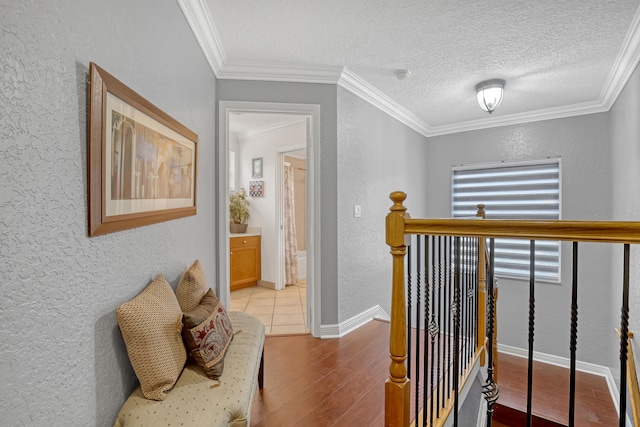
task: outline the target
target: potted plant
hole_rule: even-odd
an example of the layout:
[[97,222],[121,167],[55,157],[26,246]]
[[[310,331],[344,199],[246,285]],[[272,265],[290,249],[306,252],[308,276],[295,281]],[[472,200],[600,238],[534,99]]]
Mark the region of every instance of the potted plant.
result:
[[230,213],[230,233],[242,233],[246,232],[248,224],[246,223],[249,217],[249,209],[250,203],[247,197],[247,193],[243,187],[239,191],[230,193],[229,205]]

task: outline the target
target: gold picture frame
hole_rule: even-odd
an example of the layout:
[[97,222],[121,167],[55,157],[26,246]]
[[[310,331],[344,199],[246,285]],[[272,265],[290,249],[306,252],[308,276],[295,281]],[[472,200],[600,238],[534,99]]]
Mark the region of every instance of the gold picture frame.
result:
[[197,135],[186,127],[162,111],[94,63],[90,63],[89,79],[88,150],[88,233],[90,237],[188,216],[196,214],[196,201]]

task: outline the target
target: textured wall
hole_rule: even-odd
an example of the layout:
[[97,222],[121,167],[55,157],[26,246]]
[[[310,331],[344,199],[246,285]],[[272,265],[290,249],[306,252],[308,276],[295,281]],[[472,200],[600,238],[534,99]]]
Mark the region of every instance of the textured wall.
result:
[[[427,141],[424,137],[342,88],[338,88],[338,262],[339,308],[339,323],[344,321],[378,304],[390,315],[391,285],[391,257],[385,241],[385,217],[392,203],[388,196],[392,191],[401,190],[408,194],[407,205],[412,216],[425,215],[426,193],[424,183],[426,173]],[[353,212],[355,203],[362,206],[362,218],[354,218]]]
[[[604,113],[571,118],[552,120],[449,135],[429,139],[427,163],[428,173],[429,217],[450,217],[451,169],[452,165],[551,157],[561,157],[562,219],[607,220],[611,218],[611,163],[608,114]],[[609,358],[607,347],[612,338],[612,326],[608,314],[610,295],[610,249],[605,245],[584,244],[580,248],[580,272],[578,350],[578,359],[606,366]],[[571,279],[571,244],[562,244],[561,284],[539,283],[536,289],[536,334],[534,347],[537,352],[569,357],[569,327]],[[528,281],[500,279],[498,309],[499,343],[527,349]]]
[[[0,2],[0,229],[0,321],[0,424],[10,426],[88,425],[111,426],[121,404],[136,384],[115,318],[115,308],[141,291],[155,274],[164,273],[174,286],[182,270],[198,257],[208,277],[214,277],[214,150],[215,80],[177,3],[150,1],[45,0]],[[89,61],[96,62],[134,90],[199,134],[198,215],[94,238],[87,238],[86,155],[87,74]]]
[[[636,69],[610,112],[612,153],[613,189],[613,220],[640,221],[640,148],[640,122],[638,118],[640,114],[640,72]],[[638,334],[640,330],[640,250],[635,244],[631,250],[631,273],[630,306],[629,329]],[[619,285],[622,281],[622,250],[619,246],[613,249],[612,270],[612,284],[615,285],[611,303],[611,322],[619,325],[622,296]],[[632,342],[636,362],[636,366],[640,366],[640,350],[639,341],[636,337]],[[612,367],[615,372],[619,372],[619,360],[612,360]]]

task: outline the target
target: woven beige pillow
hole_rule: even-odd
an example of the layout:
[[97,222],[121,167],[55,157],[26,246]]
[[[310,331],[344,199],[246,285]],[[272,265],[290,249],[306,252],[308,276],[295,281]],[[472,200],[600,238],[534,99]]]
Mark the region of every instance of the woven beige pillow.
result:
[[183,273],[176,290],[176,296],[183,313],[189,312],[196,308],[200,303],[209,288],[206,283],[202,269],[198,260],[197,260]]
[[132,366],[140,382],[142,392],[147,399],[158,400],[164,400],[166,396],[165,392],[173,387],[178,379],[186,362],[186,351],[181,337],[182,313],[174,292],[163,275],[158,275],[140,294],[117,308],[117,318]]

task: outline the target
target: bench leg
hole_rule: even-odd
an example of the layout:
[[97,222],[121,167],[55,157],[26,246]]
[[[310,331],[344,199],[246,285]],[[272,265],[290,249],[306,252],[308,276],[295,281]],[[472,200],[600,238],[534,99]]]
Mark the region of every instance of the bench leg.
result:
[[259,389],[263,389],[264,375],[264,350],[263,350],[261,358],[258,376],[258,381]]

